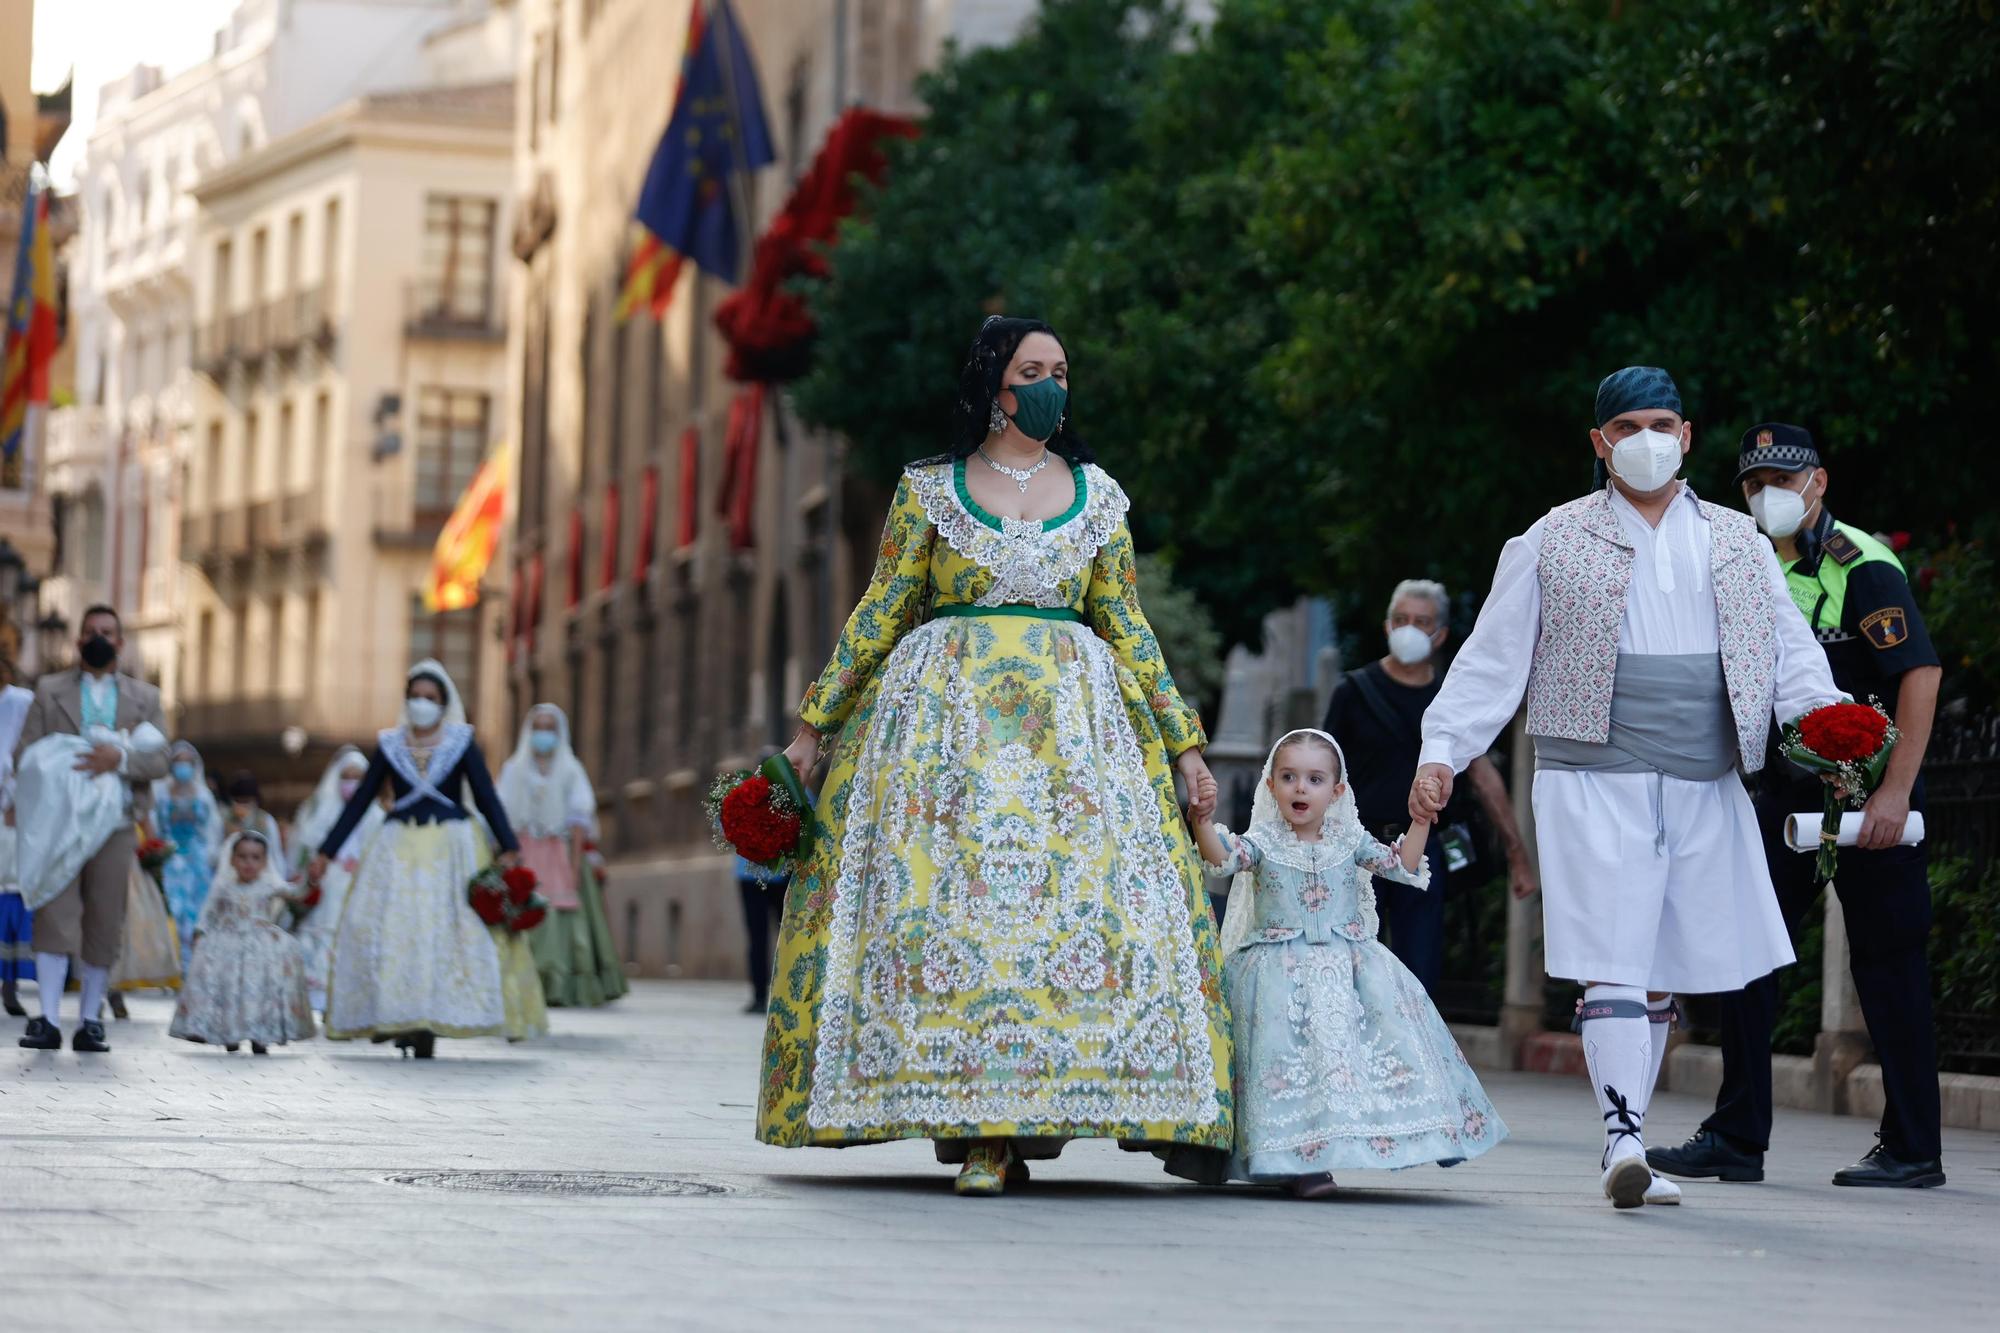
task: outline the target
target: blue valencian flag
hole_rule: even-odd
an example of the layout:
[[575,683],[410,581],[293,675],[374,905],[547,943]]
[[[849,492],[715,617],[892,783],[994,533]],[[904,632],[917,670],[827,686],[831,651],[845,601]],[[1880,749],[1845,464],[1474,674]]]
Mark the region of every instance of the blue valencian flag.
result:
[[726,282],[740,281],[742,236],[729,178],[733,172],[747,174],[775,160],[754,63],[727,0],[711,0],[704,23],[701,0],[695,0],[689,31],[690,44],[673,113],[650,164],[634,216],[648,233],[630,271],[620,313],[626,314],[643,302],[659,314],[671,289],[657,289],[669,249]]

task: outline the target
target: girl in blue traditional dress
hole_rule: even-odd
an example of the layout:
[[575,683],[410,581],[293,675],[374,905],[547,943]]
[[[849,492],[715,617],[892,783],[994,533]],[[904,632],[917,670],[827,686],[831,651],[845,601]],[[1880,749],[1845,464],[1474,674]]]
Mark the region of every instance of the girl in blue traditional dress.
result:
[[[1422,853],[1428,826],[1417,826],[1392,849],[1374,839],[1361,827],[1338,744],[1325,732],[1301,729],[1281,737],[1267,761],[1248,833],[1238,836],[1194,813],[1195,837],[1208,863],[1235,874],[1223,927],[1224,989],[1233,1018],[1236,1137],[1228,1177],[1286,1187],[1303,1199],[1332,1195],[1335,1168],[1399,1168],[1431,1162],[1449,1166],[1483,1153],[1506,1136],[1502,1122],[1418,980],[1380,942],[1371,876],[1427,889],[1430,874]],[[1196,1176],[1183,1158],[1172,1169]]]
[[174,848],[162,871],[162,886],[179,932],[183,973],[190,959],[192,940],[209,892],[223,839],[223,825],[219,807],[208,785],[201,756],[194,746],[181,740],[170,751],[170,776],[154,784],[151,817],[153,835]]

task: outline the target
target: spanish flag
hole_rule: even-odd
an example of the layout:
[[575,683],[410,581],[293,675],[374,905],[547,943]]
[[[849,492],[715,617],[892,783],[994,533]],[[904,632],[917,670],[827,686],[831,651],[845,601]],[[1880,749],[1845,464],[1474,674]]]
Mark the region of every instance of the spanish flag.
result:
[[56,290],[49,220],[49,185],[43,169],[37,163],[31,170],[28,189],[22,204],[20,246],[14,267],[12,293],[6,313],[4,345],[4,375],[0,377],[0,455],[7,485],[19,486],[21,450],[26,439],[30,405],[46,406],[49,399],[49,372],[57,344]]
[[461,610],[478,604],[479,584],[494,557],[504,522],[507,491],[511,479],[512,451],[504,442],[484,461],[445,525],[434,549],[431,575],[423,593],[426,609],[434,613]]

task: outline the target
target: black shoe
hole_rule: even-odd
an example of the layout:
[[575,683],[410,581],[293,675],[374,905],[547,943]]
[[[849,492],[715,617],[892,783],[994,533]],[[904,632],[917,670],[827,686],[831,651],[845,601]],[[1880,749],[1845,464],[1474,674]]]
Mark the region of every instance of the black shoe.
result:
[[269,1052],[268,1048],[265,1044],[257,1042],[251,1042],[251,1053],[255,1056],[268,1056]]
[[114,1018],[120,1021],[128,1021],[130,1016],[122,993],[114,990],[107,993],[107,1002]]
[[24,1034],[19,1041],[19,1046],[26,1049],[43,1050],[60,1050],[63,1044],[60,1031],[45,1017],[35,1017],[30,1020]]
[[434,1059],[436,1035],[427,1031],[411,1034],[410,1050],[414,1058],[422,1060]]
[[746,1014],[764,1014],[768,1012],[768,1001],[761,997],[752,999],[745,1007],[742,1012]]
[[8,981],[0,985],[0,1006],[4,1006],[7,1015],[15,1017],[26,1017],[26,1010],[18,1001],[16,982]]
[[1831,1182],[1837,1186],[1888,1188],[1930,1188],[1946,1184],[1946,1178],[1939,1158],[1918,1162],[1905,1161],[1892,1155],[1881,1141],[1878,1133],[1878,1143],[1862,1160],[1835,1173]]
[[1758,1182],[1765,1179],[1763,1153],[1741,1150],[1716,1131],[1705,1127],[1697,1131],[1684,1145],[1673,1148],[1649,1148],[1646,1155],[1648,1163],[1654,1170],[1686,1178],[1715,1178],[1727,1182]]
[[233,1042],[225,1044],[224,1048],[227,1053],[236,1053],[240,1048],[240,1043]]
[[72,1051],[88,1053],[108,1053],[111,1049],[105,1039],[105,1030],[102,1023],[93,1020],[84,1022],[73,1034],[71,1045]]

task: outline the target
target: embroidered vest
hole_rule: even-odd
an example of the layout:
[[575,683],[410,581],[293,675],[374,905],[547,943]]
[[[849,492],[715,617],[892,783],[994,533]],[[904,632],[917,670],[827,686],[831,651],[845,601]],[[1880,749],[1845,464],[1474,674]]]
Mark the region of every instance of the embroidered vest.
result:
[[[1551,510],[1545,521],[1539,563],[1542,602],[1541,627],[1527,689],[1528,731],[1533,735],[1602,743],[1608,738],[1619,635],[1636,555],[1611,509],[1608,490],[1601,490]],[[1742,768],[1753,773],[1763,766],[1772,718],[1776,656],[1776,603],[1761,564],[1762,541],[1750,517],[1700,501],[1711,531],[1711,590],[1717,610],[1720,647]]]

